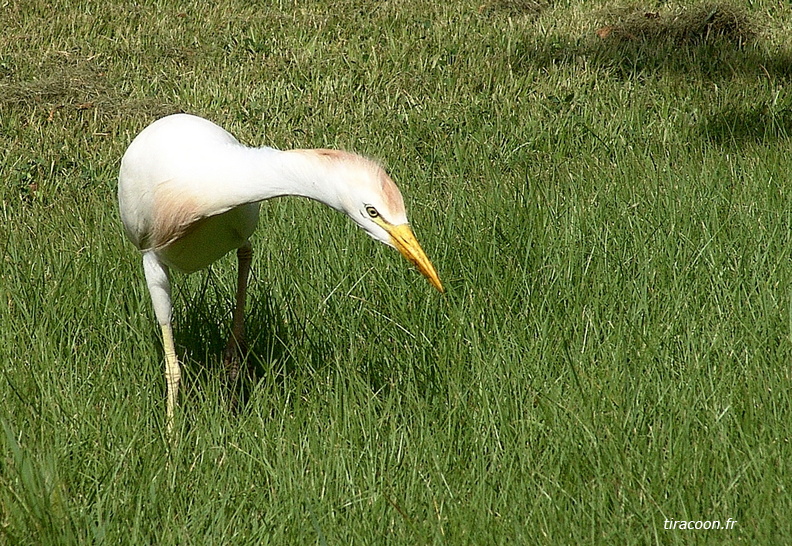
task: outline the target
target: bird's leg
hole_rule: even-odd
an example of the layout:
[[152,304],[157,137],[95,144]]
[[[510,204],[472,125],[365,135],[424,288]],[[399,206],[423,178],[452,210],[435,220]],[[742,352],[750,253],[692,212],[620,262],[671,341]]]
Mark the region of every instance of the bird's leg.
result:
[[168,435],[172,434],[174,413],[178,400],[178,393],[181,375],[180,366],[176,355],[171,323],[161,325],[163,341],[163,347],[165,355],[165,373],[167,389],[167,425]]
[[238,270],[236,301],[233,317],[232,329],[230,337],[226,347],[224,361],[230,385],[233,390],[239,377],[239,370],[245,349],[244,332],[244,314],[247,286],[253,253],[251,244],[247,242],[237,250]]
[[167,266],[160,262],[154,251],[150,251],[143,254],[143,263],[146,280],[151,297],[154,310],[162,332],[163,349],[165,354],[166,367],[165,371],[167,390],[167,431],[172,440],[172,433],[175,408],[177,404],[179,386],[181,375],[179,362],[176,355],[171,323],[172,308],[171,303],[169,274]]

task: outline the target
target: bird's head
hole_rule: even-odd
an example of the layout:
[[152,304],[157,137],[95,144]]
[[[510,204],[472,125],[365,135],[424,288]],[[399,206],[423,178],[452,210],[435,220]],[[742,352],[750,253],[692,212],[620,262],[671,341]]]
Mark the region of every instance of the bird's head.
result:
[[372,160],[354,154],[332,150],[315,150],[326,160],[335,164],[331,170],[338,179],[337,185],[344,188],[340,196],[342,210],[366,232],[373,238],[396,249],[422,273],[438,291],[445,291],[435,269],[418,242],[409,225],[402,196],[397,186],[381,166]]

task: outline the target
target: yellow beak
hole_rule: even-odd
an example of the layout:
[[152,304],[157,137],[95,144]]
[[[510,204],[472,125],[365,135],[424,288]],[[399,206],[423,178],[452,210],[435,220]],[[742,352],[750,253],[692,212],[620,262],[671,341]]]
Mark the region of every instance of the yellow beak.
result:
[[416,266],[419,271],[423,274],[436,289],[442,293],[444,289],[441,283],[434,267],[427,257],[408,224],[404,224],[396,226],[384,225],[383,227],[387,230],[391,237],[391,241],[393,244],[406,259]]

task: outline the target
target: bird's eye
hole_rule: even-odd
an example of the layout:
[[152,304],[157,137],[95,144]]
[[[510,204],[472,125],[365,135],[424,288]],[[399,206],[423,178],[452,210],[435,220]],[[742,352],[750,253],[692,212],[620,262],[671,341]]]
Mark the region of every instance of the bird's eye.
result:
[[379,212],[372,206],[366,206],[366,211],[368,215],[372,218],[376,218],[379,217]]

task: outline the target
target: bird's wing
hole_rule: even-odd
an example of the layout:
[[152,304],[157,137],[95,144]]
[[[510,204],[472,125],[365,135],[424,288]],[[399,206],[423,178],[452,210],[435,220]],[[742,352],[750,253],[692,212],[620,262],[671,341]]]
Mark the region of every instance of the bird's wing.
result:
[[198,227],[204,219],[224,213],[234,207],[226,203],[221,204],[207,201],[195,187],[181,183],[176,179],[160,183],[156,188],[154,194],[154,221],[150,231],[149,246],[153,248],[162,248],[186,236]]

